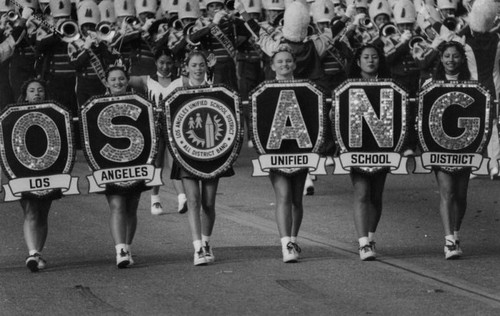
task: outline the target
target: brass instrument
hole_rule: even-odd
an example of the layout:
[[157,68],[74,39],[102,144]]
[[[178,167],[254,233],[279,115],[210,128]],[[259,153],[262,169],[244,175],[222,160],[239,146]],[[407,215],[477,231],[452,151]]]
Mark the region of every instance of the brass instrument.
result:
[[11,10],[7,12],[6,16],[8,20],[12,22],[16,21],[19,17],[19,15],[13,10]]
[[425,41],[424,37],[420,36],[416,35],[418,36],[413,36],[409,41],[408,43],[410,50],[414,51],[412,50],[416,47],[414,46],[417,45],[422,46],[420,45],[426,43],[426,39]]
[[371,43],[376,40],[379,36],[379,30],[375,23],[369,18],[365,18],[365,19],[360,20],[360,23],[358,29],[361,34],[363,41],[363,43]]
[[113,28],[111,23],[109,22],[104,21],[99,23],[98,23],[96,27],[97,33],[97,39],[100,41],[110,42],[114,37],[116,33],[116,32]]
[[126,23],[129,24],[129,25],[134,27],[139,25],[140,24],[140,20],[137,17],[133,16],[129,16],[124,19],[125,24]]
[[385,37],[389,37],[395,35],[401,35],[398,29],[395,25],[387,23],[383,25],[380,31],[382,36]]
[[73,42],[79,39],[80,38],[80,34],[78,26],[78,23],[72,20],[63,20],[62,22],[58,23],[57,30],[58,32],[61,36],[62,41],[69,43]]

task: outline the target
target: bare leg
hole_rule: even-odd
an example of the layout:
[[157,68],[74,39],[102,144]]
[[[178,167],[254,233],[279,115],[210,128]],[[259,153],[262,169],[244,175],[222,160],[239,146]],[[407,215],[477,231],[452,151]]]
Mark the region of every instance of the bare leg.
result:
[[126,219],[127,223],[126,238],[126,244],[131,245],[136,232],[137,224],[137,211],[140,198],[140,193],[138,193],[127,197],[126,204],[126,214],[127,218]]
[[28,250],[40,252],[43,250],[48,234],[48,214],[53,200],[22,199],[20,202],[24,212],[24,221],[23,228],[25,240]]
[[455,203],[455,210],[453,218],[453,230],[458,232],[460,230],[463,219],[466,211],[467,205],[467,195],[469,180],[470,172],[465,172],[455,176],[456,182],[456,187],[457,197]]
[[201,200],[200,185],[198,180],[186,178],[183,178],[182,182],[186,191],[187,200],[188,206],[188,219],[192,235],[193,241],[201,240],[201,221],[200,216],[201,204]]
[[370,176],[362,174],[355,171],[351,171],[350,175],[354,190],[353,198],[354,216],[354,222],[358,237],[359,238],[368,236],[369,226],[369,219],[370,213],[374,213],[374,208],[371,203],[372,199],[371,194],[371,189]]
[[435,173],[439,188],[440,194],[440,212],[445,235],[453,235],[451,214],[455,205],[456,195],[456,191],[452,175],[436,169]]
[[372,207],[372,211],[368,215],[368,232],[374,233],[376,230],[381,217],[383,201],[382,202],[383,193],[387,174],[386,172],[378,174],[372,175],[370,183],[371,195],[370,193]]
[[292,216],[291,237],[297,237],[299,232],[303,217],[303,192],[305,183],[305,179],[308,174],[302,172],[292,177]]
[[[291,237],[292,217],[292,183],[291,178],[271,171],[270,175],[270,179],[274,189],[276,198],[276,213],[275,211],[276,220],[280,237]],[[299,193],[302,194],[302,191]]]
[[207,236],[211,236],[213,229],[216,217],[215,206],[216,195],[218,184],[219,179],[215,179],[211,180],[206,180],[202,181],[202,190],[201,203],[202,207],[201,222],[201,234]]

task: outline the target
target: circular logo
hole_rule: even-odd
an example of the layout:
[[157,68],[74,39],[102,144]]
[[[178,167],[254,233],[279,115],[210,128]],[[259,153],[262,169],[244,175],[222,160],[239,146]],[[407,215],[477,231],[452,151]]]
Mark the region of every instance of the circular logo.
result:
[[232,146],[236,139],[237,133],[237,121],[235,116],[231,109],[221,102],[215,99],[203,97],[198,99],[191,100],[182,105],[175,114],[172,121],[172,127],[173,137],[178,151],[196,160],[206,161],[216,159],[222,156],[232,149]]

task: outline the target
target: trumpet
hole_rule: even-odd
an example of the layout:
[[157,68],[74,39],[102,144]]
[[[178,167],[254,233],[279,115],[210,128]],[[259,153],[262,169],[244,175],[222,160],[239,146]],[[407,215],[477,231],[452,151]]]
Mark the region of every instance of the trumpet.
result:
[[184,27],[184,26],[181,20],[180,19],[176,19],[169,23],[173,30],[178,31],[183,31]]
[[375,23],[369,18],[365,18],[365,19],[360,20],[359,28],[358,28],[361,34],[363,39],[363,43],[370,43],[377,39],[379,36],[379,30]]
[[98,23],[96,27],[98,40],[109,42],[113,39],[116,33],[113,29],[111,23],[109,22],[104,21],[99,23]]
[[414,51],[413,50],[416,44],[417,45],[422,46],[420,45],[426,43],[426,41],[423,36],[416,35],[411,38],[408,43],[410,50]]
[[61,36],[63,41],[69,43],[73,42],[79,39],[80,38],[80,34],[77,22],[76,22],[72,20],[64,20],[58,25],[56,29],[57,31]]
[[16,21],[19,17],[19,15],[13,10],[11,10],[7,12],[6,16],[8,20],[12,22]]
[[136,26],[140,24],[140,20],[136,17],[134,16],[129,16],[124,19],[124,22],[132,26]]
[[398,29],[395,25],[387,23],[383,25],[380,31],[382,36],[384,37],[388,37],[394,35],[401,35]]

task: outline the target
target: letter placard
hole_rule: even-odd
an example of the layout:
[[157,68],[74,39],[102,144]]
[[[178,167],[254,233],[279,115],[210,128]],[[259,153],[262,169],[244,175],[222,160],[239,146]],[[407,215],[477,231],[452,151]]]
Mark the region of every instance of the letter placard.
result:
[[340,157],[334,159],[335,163],[334,173],[341,174],[352,168],[368,173],[373,173],[389,169],[392,174],[407,174],[406,165],[406,158],[401,156],[407,136],[408,118],[407,95],[406,91],[390,80],[347,80],[334,91],[332,108],[330,115],[332,122],[333,133],[341,150]]
[[326,174],[324,158],[320,158],[318,152],[323,140],[325,128],[325,98],[323,92],[316,87],[313,83],[306,80],[295,80],[291,81],[266,81],[251,92],[251,127],[252,139],[256,149],[260,155],[259,159],[253,160],[254,170],[253,176],[263,176],[268,174],[270,169],[287,174],[293,174],[305,168],[309,169],[312,174]]
[[20,199],[22,195],[28,197],[48,198],[62,193],[67,195],[72,194],[78,194],[77,179],[70,176],[75,158],[75,148],[73,139],[72,120],[70,112],[55,102],[50,101],[42,103],[11,105],[0,114],[0,152],[2,167],[10,181],[5,186],[5,201],[11,201]]
[[222,174],[230,168],[236,159],[241,148],[243,125],[239,94],[224,85],[214,85],[197,88],[180,88],[175,90],[168,96],[163,104],[165,115],[166,136],[168,146],[175,160],[188,172],[203,179],[212,179]]
[[152,104],[141,96],[134,94],[126,94],[117,96],[102,96],[91,99],[85,104],[80,113],[80,126],[84,144],[83,149],[89,164],[93,171],[93,175],[87,177],[90,185],[89,192],[105,191],[105,185],[127,188],[136,186],[145,181],[147,186],[161,185],[160,169],[154,168],[153,163],[157,150],[158,143],[157,138],[157,128],[155,122],[155,115]]
[[450,173],[458,172],[466,168],[471,168],[475,174],[488,174],[487,164],[488,160],[482,158],[482,153],[488,143],[491,132],[491,102],[489,93],[476,82],[442,82],[436,81],[424,87],[419,96],[418,121],[418,130],[419,142],[423,152],[421,156],[416,158],[416,164],[415,173],[428,173],[434,167]]

